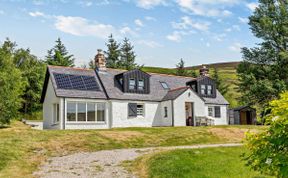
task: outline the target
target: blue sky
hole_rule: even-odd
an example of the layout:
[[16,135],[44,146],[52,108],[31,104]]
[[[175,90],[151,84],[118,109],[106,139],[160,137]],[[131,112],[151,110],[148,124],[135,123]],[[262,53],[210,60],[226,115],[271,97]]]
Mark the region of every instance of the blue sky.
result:
[[54,41],[60,36],[70,53],[74,54],[76,61],[76,65],[79,66],[86,63],[95,56],[97,49],[106,49],[105,43],[109,34],[112,33],[119,42],[125,37],[129,38],[134,46],[137,57],[137,63],[149,66],[174,67],[181,57],[185,62],[186,66],[217,62],[232,61],[237,61],[241,60],[240,48],[244,46],[249,47],[254,46],[257,40],[252,34],[247,23],[249,17],[257,5],[257,1],[245,0],[127,0],[34,0],[0,0],[0,42],[3,42],[7,36],[12,40],[17,42],[19,47],[30,48],[33,53],[41,58],[45,57],[47,50],[54,46]]

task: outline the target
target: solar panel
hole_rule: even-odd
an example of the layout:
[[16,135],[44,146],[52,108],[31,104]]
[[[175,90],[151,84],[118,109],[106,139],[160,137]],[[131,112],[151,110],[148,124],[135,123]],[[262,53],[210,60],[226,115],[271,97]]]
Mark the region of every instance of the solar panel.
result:
[[71,89],[80,90],[95,91],[99,91],[100,89],[98,84],[94,76],[89,76],[75,75],[65,74],[53,73],[56,83],[58,88],[63,89]]

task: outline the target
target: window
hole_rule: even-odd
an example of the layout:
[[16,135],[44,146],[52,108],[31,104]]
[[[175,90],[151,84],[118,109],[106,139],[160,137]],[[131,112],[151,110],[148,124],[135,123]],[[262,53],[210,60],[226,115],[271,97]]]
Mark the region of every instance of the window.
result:
[[221,111],[220,106],[216,106],[214,107],[215,113],[215,118],[221,118]]
[[168,108],[166,107],[164,107],[164,117],[167,118],[168,116]]
[[67,122],[105,122],[105,109],[106,107],[105,103],[101,103],[83,102],[67,102]]
[[129,81],[129,89],[133,90],[134,88],[135,90],[135,79],[134,78],[130,78]]
[[208,116],[213,117],[214,117],[214,112],[213,107],[208,107]]
[[137,116],[144,116],[144,105],[142,104],[137,104]]
[[143,79],[139,79],[138,82],[138,88],[139,90],[143,90],[144,88],[144,80]]
[[59,104],[53,104],[53,123],[58,123],[59,121]]
[[123,78],[120,78],[119,81],[122,86],[123,84]]
[[165,82],[160,82],[163,88],[165,89],[169,89],[169,87],[167,83]]
[[76,121],[76,103],[68,102],[67,105],[67,121]]
[[77,121],[86,121],[86,103],[77,103]]
[[205,85],[201,85],[201,94],[204,95],[206,94],[206,86]]
[[96,104],[94,103],[87,103],[87,121],[96,121],[96,109],[95,111]]
[[105,103],[97,103],[97,121],[102,122],[106,121],[105,120]]
[[207,93],[208,95],[212,95],[212,86],[211,85],[207,85]]

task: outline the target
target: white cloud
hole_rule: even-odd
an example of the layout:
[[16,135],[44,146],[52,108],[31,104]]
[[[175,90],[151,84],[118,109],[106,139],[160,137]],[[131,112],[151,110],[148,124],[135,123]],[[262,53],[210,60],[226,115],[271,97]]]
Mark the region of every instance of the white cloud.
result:
[[178,29],[185,30],[192,28],[200,31],[208,31],[209,29],[209,27],[210,23],[206,22],[194,22],[190,17],[186,16],[182,17],[181,16],[181,21],[177,23],[178,22],[172,22],[172,26],[174,29]]
[[240,52],[242,47],[242,44],[237,42],[235,43],[230,46],[229,47],[230,50],[236,52]]
[[247,18],[238,17],[239,22],[246,24],[249,22],[249,19]]
[[165,5],[165,3],[166,5],[165,0],[138,0],[137,2],[137,6],[145,9],[150,9],[156,6],[161,5]]
[[201,0],[203,1],[195,0],[177,0],[178,5],[185,11],[196,15],[203,16],[213,17],[220,16],[224,16],[224,17],[232,15],[232,12],[225,9],[223,8],[226,6],[231,6],[239,2],[239,0]]
[[208,41],[206,44],[207,47],[210,47],[211,45]]
[[29,12],[29,15],[33,17],[45,17],[46,15],[44,13],[37,11],[33,12]]
[[226,32],[239,31],[241,31],[241,29],[239,25],[233,25],[232,27],[225,29]]
[[142,21],[140,19],[136,19],[134,22],[137,26],[142,27],[144,26]]
[[146,15],[145,20],[150,21],[157,21],[157,19],[153,17],[149,16],[147,16]]
[[219,42],[223,41],[224,39],[227,35],[224,33],[220,34],[215,34],[213,38],[214,39]]
[[147,46],[151,48],[155,48],[162,47],[162,45],[154,41],[145,40],[141,40],[136,43]]
[[247,7],[252,11],[253,11],[257,8],[259,4],[255,2],[250,2],[252,3],[247,3],[246,6]]
[[81,6],[85,7],[89,7],[93,5],[93,2],[88,0],[82,0],[78,2]]
[[180,42],[182,38],[181,33],[177,31],[175,31],[171,34],[166,36],[167,39],[171,41],[178,42]]
[[137,36],[137,33],[133,31],[130,27],[126,26],[122,28],[119,30],[119,31],[121,35],[126,35]]
[[0,10],[0,15],[2,15],[6,13],[2,10]]
[[94,23],[86,19],[81,17],[63,16],[56,16],[56,21],[54,25],[55,25],[56,29],[57,29],[63,32],[78,36],[95,36],[99,38],[107,38],[107,36],[111,34],[116,34],[116,30],[113,26],[108,24]]

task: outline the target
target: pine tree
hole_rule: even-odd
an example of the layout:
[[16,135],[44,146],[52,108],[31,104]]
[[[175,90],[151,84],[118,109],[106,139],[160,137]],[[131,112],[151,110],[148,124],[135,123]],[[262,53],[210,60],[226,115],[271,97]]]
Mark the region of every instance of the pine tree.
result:
[[121,48],[120,63],[119,67],[124,69],[129,70],[133,69],[138,68],[138,66],[135,62],[136,55],[135,54],[133,50],[134,47],[131,44],[129,40],[130,39],[125,38],[123,41]]
[[176,65],[177,69],[176,70],[176,75],[182,76],[186,76],[187,75],[187,71],[185,69],[185,63],[182,58],[181,58],[179,63],[177,64]]
[[62,42],[60,38],[59,38],[55,41],[56,43],[56,44],[52,49],[48,50],[47,55],[45,61],[48,65],[66,66],[70,66],[73,67],[74,65],[74,59],[73,55],[70,55],[67,50],[65,46]]
[[263,41],[258,46],[250,49],[244,47],[242,50],[244,61],[239,66],[237,70],[240,82],[239,89],[243,94],[242,101],[248,104],[254,105],[260,108],[264,108],[268,103],[271,100],[278,97],[281,92],[287,89],[288,83],[288,16],[288,2],[283,0],[259,0],[259,5],[255,10],[252,16],[249,17],[249,22],[250,28],[255,36]]
[[108,48],[106,52],[105,50],[106,60],[106,66],[109,68],[118,68],[119,66],[120,56],[121,52],[119,48],[120,48],[120,44],[114,39],[112,33],[108,38],[108,42],[106,44],[107,48]]
[[214,81],[218,90],[222,95],[226,95],[226,94],[229,90],[229,85],[221,79],[218,72],[218,68],[214,68],[214,72],[212,76],[212,78]]

